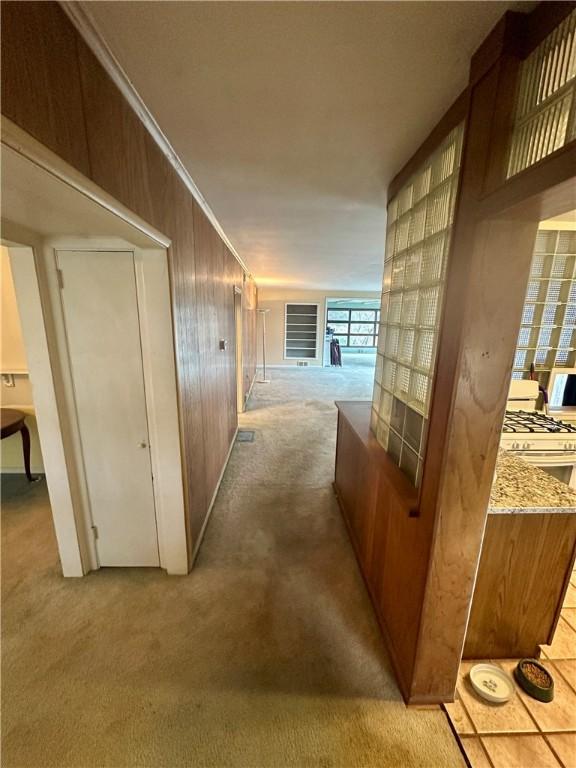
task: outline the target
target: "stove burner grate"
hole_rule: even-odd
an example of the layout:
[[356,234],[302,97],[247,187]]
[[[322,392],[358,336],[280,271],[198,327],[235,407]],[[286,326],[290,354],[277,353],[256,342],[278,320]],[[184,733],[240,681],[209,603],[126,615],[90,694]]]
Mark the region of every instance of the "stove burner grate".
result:
[[507,410],[504,418],[503,433],[515,433],[519,432],[526,433],[576,433],[576,425],[569,424],[552,418],[540,412],[512,411]]

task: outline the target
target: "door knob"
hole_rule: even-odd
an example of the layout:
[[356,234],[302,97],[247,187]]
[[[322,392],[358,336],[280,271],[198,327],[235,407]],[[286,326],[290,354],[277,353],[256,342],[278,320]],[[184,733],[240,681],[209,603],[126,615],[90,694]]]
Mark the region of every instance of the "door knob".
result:
[[147,442],[145,441],[141,441],[140,443],[139,441],[138,447],[143,449],[147,447]]

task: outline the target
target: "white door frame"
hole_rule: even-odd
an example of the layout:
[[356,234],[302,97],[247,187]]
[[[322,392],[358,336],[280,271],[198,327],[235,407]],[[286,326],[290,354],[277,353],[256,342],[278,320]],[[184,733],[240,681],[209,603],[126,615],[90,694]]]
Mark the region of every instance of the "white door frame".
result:
[[82,466],[79,433],[73,402],[72,380],[65,342],[65,333],[54,248],[82,250],[128,250],[135,254],[144,369],[161,566],[171,574],[186,574],[188,570],[187,542],[176,372],[167,249],[170,241],[32,138],[2,118],[3,129],[8,124],[8,134],[2,136],[2,143],[132,226],[150,240],[151,248],[139,248],[117,238],[80,238],[42,239],[33,232],[33,210],[30,230],[2,221],[4,243],[9,249],[16,293],[37,413],[39,434],[63,573],[67,576],[81,576],[99,567],[92,532],[86,481]]
[[240,286],[234,285],[234,315],[235,337],[235,353],[236,375],[236,391],[237,411],[239,414],[244,412],[245,408],[244,378],[243,363],[243,292]]

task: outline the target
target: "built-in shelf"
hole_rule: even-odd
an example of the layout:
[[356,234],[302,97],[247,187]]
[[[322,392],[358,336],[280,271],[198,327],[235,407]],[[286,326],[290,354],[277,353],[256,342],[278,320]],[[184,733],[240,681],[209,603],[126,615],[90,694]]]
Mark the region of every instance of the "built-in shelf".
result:
[[318,308],[318,304],[286,304],[285,313],[285,344],[284,359],[317,359]]

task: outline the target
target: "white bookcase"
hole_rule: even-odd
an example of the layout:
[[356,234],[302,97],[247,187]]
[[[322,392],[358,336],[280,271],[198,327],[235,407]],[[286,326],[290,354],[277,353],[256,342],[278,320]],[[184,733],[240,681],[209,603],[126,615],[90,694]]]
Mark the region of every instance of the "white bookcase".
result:
[[285,336],[284,359],[310,360],[317,359],[317,342],[319,307],[318,303],[286,303],[285,308]]

